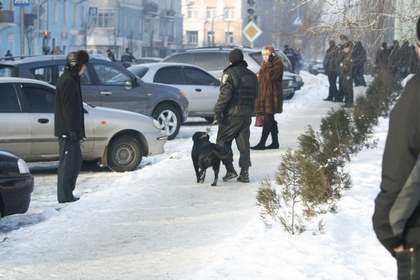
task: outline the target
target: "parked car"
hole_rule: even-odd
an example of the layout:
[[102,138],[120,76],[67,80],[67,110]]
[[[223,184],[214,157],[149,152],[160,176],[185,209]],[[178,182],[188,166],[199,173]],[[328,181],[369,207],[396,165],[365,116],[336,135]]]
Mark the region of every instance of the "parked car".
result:
[[[193,64],[203,68],[216,77],[220,79],[224,70],[229,64],[229,53],[234,49],[227,47],[212,47],[208,48],[200,48],[184,50],[170,55],[163,59],[161,62],[177,62]],[[294,95],[295,91],[300,89],[303,85],[303,79],[298,75],[290,72],[291,64],[287,57],[280,51],[276,51],[277,54],[282,61],[285,67],[283,77],[283,91],[285,99],[291,99]],[[257,74],[259,72],[263,59],[260,49],[242,48],[244,55],[244,59],[247,63],[250,70]],[[288,80],[292,80],[292,84],[290,86]]]
[[161,61],[162,58],[158,57],[140,57],[142,58],[138,58],[135,60],[137,64],[153,63]]
[[[50,161],[59,159],[59,150],[58,141],[54,134],[55,87],[47,83],[33,79],[17,78],[0,78],[0,149],[11,151],[26,161]],[[99,161],[102,166],[107,166],[112,170],[119,172],[135,170],[141,162],[143,156],[160,154],[164,152],[164,145],[167,140],[167,136],[161,129],[158,121],[148,116],[121,110],[99,107],[94,107],[85,103],[84,108],[85,131],[87,140],[81,144],[84,161]]]
[[25,161],[9,151],[0,150],[0,217],[16,214],[21,214],[27,212],[30,204],[31,194],[34,188],[34,178],[31,174],[29,169]]
[[[188,101],[184,94],[176,88],[165,85],[147,83],[138,79],[135,75],[122,66],[96,55],[91,55],[87,68],[81,77],[83,100],[91,105],[107,107],[126,110],[151,116],[160,122],[161,127],[167,134],[169,140],[174,139],[179,131],[181,124],[185,122],[188,115]],[[65,55],[49,55],[47,56],[35,56],[25,57],[11,61],[0,61],[0,77],[18,77],[38,79],[47,82],[52,85],[56,84],[65,67]]]
[[132,72],[146,82],[153,83],[160,83],[172,85],[180,89],[186,96],[189,102],[189,117],[202,117],[212,121],[214,116],[214,106],[217,101],[220,91],[220,80],[210,74],[205,70],[195,65],[180,63],[148,63],[129,67],[128,70]]

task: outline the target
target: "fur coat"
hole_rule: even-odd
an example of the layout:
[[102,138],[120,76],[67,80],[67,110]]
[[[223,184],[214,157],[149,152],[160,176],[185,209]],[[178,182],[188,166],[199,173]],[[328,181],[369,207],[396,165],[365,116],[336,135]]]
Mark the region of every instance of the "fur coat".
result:
[[282,113],[283,109],[283,93],[282,84],[283,70],[284,66],[279,57],[275,56],[272,62],[263,62],[260,69],[259,74],[259,86],[258,97],[256,103],[255,111],[258,113],[262,112],[274,114],[277,113]]

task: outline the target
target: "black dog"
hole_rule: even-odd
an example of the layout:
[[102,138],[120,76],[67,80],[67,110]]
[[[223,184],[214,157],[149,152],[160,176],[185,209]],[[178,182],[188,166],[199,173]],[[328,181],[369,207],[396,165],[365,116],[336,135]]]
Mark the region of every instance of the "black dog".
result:
[[218,175],[220,167],[221,159],[225,159],[232,156],[232,152],[225,148],[216,144],[210,142],[209,139],[210,138],[206,132],[197,132],[193,135],[192,139],[194,143],[191,154],[192,159],[197,179],[197,183],[203,183],[205,179],[206,173],[206,169],[211,166],[213,167],[214,175],[214,180],[211,186],[216,186],[218,179]]

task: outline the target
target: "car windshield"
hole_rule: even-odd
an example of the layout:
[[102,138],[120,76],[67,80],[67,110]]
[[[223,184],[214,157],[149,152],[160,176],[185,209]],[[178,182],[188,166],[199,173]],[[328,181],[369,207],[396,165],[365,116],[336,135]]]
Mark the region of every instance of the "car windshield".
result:
[[146,74],[149,69],[148,67],[141,66],[137,66],[135,67],[130,67],[129,70],[137,76],[141,78]]

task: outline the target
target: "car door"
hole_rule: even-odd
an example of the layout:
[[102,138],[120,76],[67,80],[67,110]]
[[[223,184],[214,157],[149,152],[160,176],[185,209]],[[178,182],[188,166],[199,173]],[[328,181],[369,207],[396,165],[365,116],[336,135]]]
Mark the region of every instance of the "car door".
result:
[[95,61],[95,63],[89,63],[88,66],[95,70],[95,77],[98,81],[98,88],[101,102],[100,103],[102,107],[108,107],[131,111],[144,114],[147,114],[148,97],[142,86],[137,84],[135,78],[128,70],[120,68],[115,64],[109,64],[99,61]]
[[[31,159],[54,158],[58,158],[59,150],[58,140],[54,133],[54,119],[55,97],[55,92],[52,88],[36,84],[24,83],[20,86],[27,113],[30,121],[32,134],[31,132],[32,143],[30,155]],[[86,135],[90,136],[90,141],[85,141],[82,146],[82,154],[89,153],[92,151],[94,144],[94,138],[92,134],[93,126],[92,121],[86,111],[85,113],[85,125]]]
[[190,103],[194,104],[194,110],[192,113],[190,110],[190,116],[193,112],[197,116],[205,117],[214,116],[214,106],[217,101],[219,94],[220,90],[220,81],[216,78],[208,73],[198,68],[187,66],[182,67],[182,72],[185,78],[186,82],[186,86],[191,93],[191,99]]
[[32,143],[31,138],[31,128],[29,119],[26,112],[22,112],[21,104],[16,91],[17,88],[14,83],[0,83],[0,148],[14,153],[26,160],[25,155],[29,155],[30,153]]

